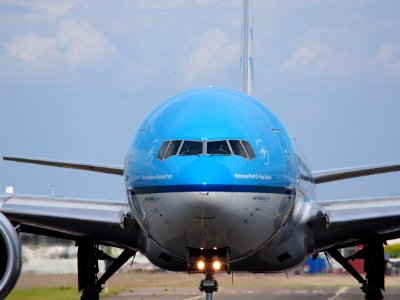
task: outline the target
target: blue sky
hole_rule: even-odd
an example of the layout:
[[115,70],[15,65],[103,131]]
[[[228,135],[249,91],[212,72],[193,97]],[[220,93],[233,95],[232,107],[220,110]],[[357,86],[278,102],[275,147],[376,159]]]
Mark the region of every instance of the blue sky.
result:
[[[206,0],[102,1],[0,0],[0,155],[16,155],[76,161],[121,164],[137,127],[147,114],[165,99],[183,90],[211,85],[239,89],[241,0]],[[400,103],[400,2],[361,0],[338,1],[326,0],[272,1],[254,0],[253,8],[255,80],[254,95],[278,115],[301,146],[312,170],[400,161],[399,121]],[[49,194],[51,185],[56,186],[56,194],[81,197],[122,199],[124,195],[122,177],[20,164],[0,161],[0,189],[13,184],[17,193]],[[395,194],[400,193],[400,174],[389,174],[323,185],[317,189],[323,199]]]

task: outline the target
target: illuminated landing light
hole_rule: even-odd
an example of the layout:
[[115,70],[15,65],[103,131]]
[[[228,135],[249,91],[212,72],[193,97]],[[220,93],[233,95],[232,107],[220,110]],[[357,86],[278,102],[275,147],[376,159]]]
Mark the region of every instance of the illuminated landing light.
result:
[[215,250],[217,250],[217,247],[212,248]]
[[217,271],[220,270],[221,266],[221,263],[217,260],[215,260],[212,265],[213,269]]
[[199,260],[196,265],[198,270],[202,271],[203,270],[205,269],[205,262],[203,260]]

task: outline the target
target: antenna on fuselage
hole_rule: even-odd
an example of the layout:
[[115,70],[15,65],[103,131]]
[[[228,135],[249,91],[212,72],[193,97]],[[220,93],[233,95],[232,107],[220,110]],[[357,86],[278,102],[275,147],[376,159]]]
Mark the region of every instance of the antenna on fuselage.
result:
[[253,82],[253,70],[252,47],[253,36],[252,27],[251,2],[251,0],[243,0],[242,40],[242,50],[241,65],[242,87],[242,91],[250,96],[252,94]]

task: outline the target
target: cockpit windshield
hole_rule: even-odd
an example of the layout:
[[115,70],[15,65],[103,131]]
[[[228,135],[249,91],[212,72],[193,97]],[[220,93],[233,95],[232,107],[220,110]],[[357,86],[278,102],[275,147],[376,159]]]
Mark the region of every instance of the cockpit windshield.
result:
[[241,157],[247,158],[247,155],[245,150],[243,146],[241,141],[237,140],[230,140],[229,142],[233,152],[236,155],[243,156]]
[[165,141],[161,146],[157,156],[158,159],[162,160],[164,158],[165,154],[166,151],[171,141]]
[[172,140],[169,145],[165,154],[164,159],[165,159],[171,156],[176,155],[179,149],[182,142],[181,140]]
[[250,144],[246,141],[242,141],[243,145],[244,146],[249,158],[250,159],[251,159],[255,158],[255,154]]
[[246,159],[250,160],[256,157],[255,156],[254,152],[249,142],[242,140],[228,140],[202,141],[180,140],[170,140],[163,142],[159,150],[157,157],[160,160],[164,160],[172,156],[179,155],[179,156],[202,155],[215,155],[236,156],[240,156]]
[[211,141],[207,142],[207,154],[216,155],[230,155],[232,154],[228,146],[228,144],[226,140],[221,140],[223,141]]
[[181,149],[179,153],[179,155],[199,155],[203,153],[203,142],[193,141],[184,141]]

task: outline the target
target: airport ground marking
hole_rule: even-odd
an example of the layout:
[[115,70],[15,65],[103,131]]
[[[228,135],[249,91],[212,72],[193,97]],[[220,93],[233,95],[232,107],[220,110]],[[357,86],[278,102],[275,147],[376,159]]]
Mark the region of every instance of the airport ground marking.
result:
[[340,287],[335,294],[335,295],[327,299],[328,300],[334,300],[338,299],[338,297],[345,293],[349,290],[349,287]]

